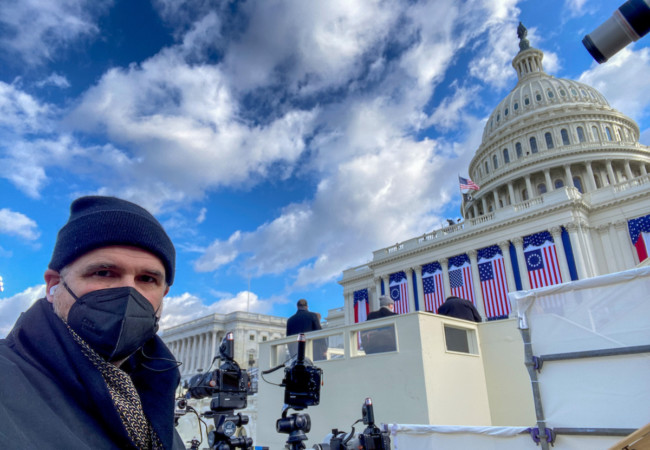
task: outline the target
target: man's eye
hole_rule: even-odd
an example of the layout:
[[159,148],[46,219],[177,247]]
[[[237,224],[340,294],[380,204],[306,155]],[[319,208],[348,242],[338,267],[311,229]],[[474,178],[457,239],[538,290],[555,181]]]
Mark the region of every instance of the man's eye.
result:
[[108,270],[99,270],[95,272],[94,275],[101,277],[108,277],[112,276],[112,272]]
[[157,283],[158,280],[155,277],[147,275],[144,275],[140,277],[141,281],[147,283]]

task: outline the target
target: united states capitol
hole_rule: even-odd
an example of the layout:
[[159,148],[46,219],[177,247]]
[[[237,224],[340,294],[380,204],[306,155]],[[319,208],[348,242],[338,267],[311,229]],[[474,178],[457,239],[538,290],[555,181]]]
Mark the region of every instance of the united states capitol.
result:
[[[523,342],[520,321],[512,298],[536,298],[534,312],[540,314],[544,338],[569,334],[579,341],[604,337],[599,324],[610,323],[625,309],[627,326],[608,336],[610,347],[650,344],[648,324],[637,326],[633,316],[648,317],[650,307],[633,296],[599,299],[595,292],[605,291],[620,281],[611,274],[629,273],[649,284],[650,274],[644,267],[650,235],[650,148],[639,143],[639,127],[631,118],[611,107],[606,98],[594,88],[574,80],[552,77],[543,70],[543,52],[530,45],[520,27],[519,51],[511,62],[519,81],[487,118],[481,143],[466,170],[475,187],[464,190],[460,221],[373,251],[371,262],[344,270],[339,282],[343,289],[342,307],[329,311],[323,330],[308,334],[307,354],[310,358],[313,339],[328,339],[327,358],[315,362],[324,372],[321,405],[308,409],[313,421],[309,443],[318,442],[334,427],[346,427],[358,418],[362,398],[372,396],[378,423],[510,428],[524,435],[520,428],[533,427],[540,421]],[[286,344],[293,340],[284,336],[286,319],[242,312],[223,315],[215,314],[164,330],[163,338],[180,361],[184,380],[209,366],[226,331],[235,332],[235,359],[247,368],[264,370],[286,360]],[[250,398],[246,413],[252,417],[248,430],[258,444],[280,449],[284,438],[276,433],[274,425],[282,404],[282,389],[258,381],[258,393]],[[639,415],[639,406],[648,401],[647,385],[637,399],[628,398],[628,413],[614,411],[620,404],[613,400],[610,426],[600,425],[595,418],[571,429],[602,428],[628,430],[650,422],[647,412]],[[477,324],[435,314],[442,301],[452,294],[472,299],[485,321]],[[377,328],[392,329],[396,351],[368,353],[359,343],[359,335]],[[364,323],[366,313],[379,308],[378,297],[389,293],[399,306],[400,315]],[[588,436],[569,445],[570,435],[556,437],[557,448],[590,448],[596,441],[610,445],[621,437],[615,433],[611,436]],[[598,301],[584,323],[567,315],[576,298],[582,298],[581,311],[592,301]],[[584,366],[577,372],[586,376],[569,384],[577,387],[596,376]],[[634,367],[647,375],[648,363],[646,359]],[[631,344],[621,335],[637,333]],[[527,436],[528,448],[536,448],[534,440]],[[580,284],[603,278],[610,281]],[[575,393],[567,387],[567,399]],[[549,421],[562,414],[549,414]],[[182,430],[191,434],[189,425]]]

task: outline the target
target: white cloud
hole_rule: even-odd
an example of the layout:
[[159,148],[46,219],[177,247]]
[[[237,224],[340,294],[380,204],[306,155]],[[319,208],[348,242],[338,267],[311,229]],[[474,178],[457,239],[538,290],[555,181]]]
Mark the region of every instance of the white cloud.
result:
[[578,80],[595,88],[605,96],[611,106],[638,121],[650,112],[650,77],[642,75],[650,72],[650,48],[643,48],[635,51],[632,46],[623,49],[617,54],[605,63],[598,65],[594,62],[590,69],[582,73]]
[[165,329],[196,319],[212,314],[227,314],[238,311],[247,311],[253,313],[268,314],[272,309],[274,304],[279,303],[286,303],[286,299],[281,298],[265,299],[260,299],[254,292],[242,291],[233,296],[226,294],[220,299],[207,306],[203,300],[188,293],[184,293],[178,296],[169,297],[165,297],[163,312],[160,323],[161,330]]
[[51,121],[52,107],[42,103],[32,96],[26,93],[14,84],[8,84],[0,81],[0,129],[4,128],[9,129],[18,134],[48,131],[51,129],[50,123]]
[[21,312],[23,312],[29,308],[36,300],[45,296],[45,285],[38,285],[40,286],[30,287],[22,292],[9,297],[0,299],[0,336],[5,337],[13,327]]
[[66,88],[70,87],[70,84],[66,77],[56,73],[52,73],[46,78],[36,83],[38,87],[50,86],[54,86],[60,88]]
[[21,213],[12,211],[6,208],[0,209],[0,233],[20,237],[27,240],[35,240],[39,238],[40,234],[36,222]]
[[113,0],[21,0],[19,1],[5,1],[0,9],[0,29],[4,28],[4,33],[0,33],[0,42],[5,58],[17,56],[21,60],[30,65],[39,64],[45,60],[51,60],[55,58],[57,51],[70,45],[80,39],[95,36],[99,31],[94,21],[98,15],[103,13]]
[[196,220],[197,223],[200,224],[204,222],[206,217],[207,212],[207,208],[203,207],[199,212],[199,213]]

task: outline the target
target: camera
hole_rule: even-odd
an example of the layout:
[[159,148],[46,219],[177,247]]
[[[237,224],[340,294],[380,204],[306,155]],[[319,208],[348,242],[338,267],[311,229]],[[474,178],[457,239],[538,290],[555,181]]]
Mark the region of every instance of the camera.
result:
[[187,398],[201,399],[212,395],[211,406],[212,411],[224,411],[247,408],[247,396],[252,394],[248,372],[241,370],[238,364],[233,360],[234,346],[232,333],[228,333],[219,348],[222,364],[219,369],[203,374],[194,375],[188,382]]
[[363,432],[357,437],[354,436],[354,423],[350,434],[341,432],[337,429],[333,429],[329,444],[325,443],[321,444],[317,444],[311,448],[317,450],[350,450],[354,449],[363,450],[390,450],[391,446],[390,435],[388,431],[382,431],[374,424],[374,412],[371,398],[366,398],[362,407],[362,419],[358,420],[355,424],[361,421],[367,426]]
[[298,353],[296,358],[290,366],[286,367],[283,379],[281,385],[285,387],[284,400],[285,404],[297,410],[303,409],[309,406],[318,405],[320,400],[320,391],[322,375],[322,369],[315,366],[309,359],[305,359],[305,340],[304,335],[300,335],[298,342]]
[[[253,393],[251,387],[248,373],[242,370],[234,359],[234,345],[233,332],[227,333],[220,346],[218,359],[222,361],[221,366],[216,370],[195,376],[190,379],[187,387],[186,398],[201,399],[211,396],[210,410],[203,413],[203,417],[212,418],[214,422],[214,429],[208,433],[208,443],[211,449],[218,450],[230,450],[236,448],[248,449],[252,448],[253,442],[251,438],[238,434],[249,421],[249,417],[241,414],[234,414],[234,409],[244,409],[247,405],[247,396]],[[187,402],[177,401],[178,416],[183,410],[191,409]]]
[[632,41],[636,41],[649,32],[650,28],[650,0],[629,0],[618,8],[609,19],[602,24],[591,33],[585,36],[582,42],[588,51],[598,63],[604,63]]

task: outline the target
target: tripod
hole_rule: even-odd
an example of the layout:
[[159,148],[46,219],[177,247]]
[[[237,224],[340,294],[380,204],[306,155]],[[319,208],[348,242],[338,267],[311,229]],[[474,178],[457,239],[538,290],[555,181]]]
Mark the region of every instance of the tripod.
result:
[[308,414],[294,413],[287,417],[287,412],[289,408],[283,410],[281,419],[276,422],[276,430],[280,433],[289,434],[285,447],[286,450],[302,450],[306,448],[305,442],[308,438],[306,433],[310,431],[311,425],[310,417]]
[[213,418],[215,427],[215,430],[211,431],[208,436],[208,442],[211,449],[217,450],[248,449],[252,447],[253,443],[252,439],[246,436],[242,436],[243,428],[241,427],[249,422],[249,417],[240,413],[234,414],[234,409],[220,412],[208,411],[202,415],[207,418]]

